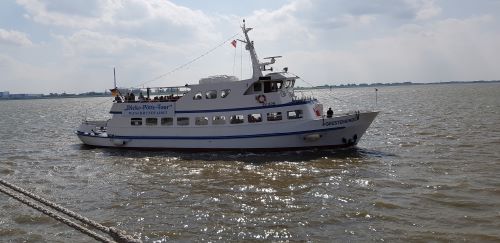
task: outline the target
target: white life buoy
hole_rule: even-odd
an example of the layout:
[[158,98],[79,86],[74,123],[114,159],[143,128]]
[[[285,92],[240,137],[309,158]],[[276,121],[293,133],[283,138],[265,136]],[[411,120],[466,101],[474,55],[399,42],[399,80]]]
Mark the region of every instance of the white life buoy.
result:
[[266,101],[266,96],[264,95],[258,95],[256,98],[259,103],[265,103]]

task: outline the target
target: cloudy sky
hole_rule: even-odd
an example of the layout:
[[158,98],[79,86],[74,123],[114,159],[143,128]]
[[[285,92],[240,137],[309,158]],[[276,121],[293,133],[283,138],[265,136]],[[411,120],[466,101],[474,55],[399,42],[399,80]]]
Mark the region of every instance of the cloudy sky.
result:
[[[199,79],[210,75],[225,74],[246,78],[250,75],[248,54],[239,47],[235,48],[225,41],[243,37],[234,35],[240,33],[241,20],[246,18],[247,26],[255,28],[249,34],[254,41],[259,57],[283,55],[275,65],[275,70],[285,67],[314,85],[349,83],[394,82],[426,82],[456,80],[500,80],[500,0],[254,0],[250,1],[218,0],[209,1],[181,0],[3,0],[0,3],[0,90],[15,93],[33,93],[102,91],[113,86],[113,66],[117,69],[118,86],[135,87],[147,82],[147,86],[169,86],[197,83]],[[218,46],[218,48],[175,72],[170,72]]]

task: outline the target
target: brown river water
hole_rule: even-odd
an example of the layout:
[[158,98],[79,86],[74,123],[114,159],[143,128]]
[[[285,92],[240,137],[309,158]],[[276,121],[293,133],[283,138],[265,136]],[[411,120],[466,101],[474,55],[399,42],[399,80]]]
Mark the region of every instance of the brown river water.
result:
[[[0,101],[0,178],[13,183],[105,225],[122,229],[146,242],[185,241],[272,241],[353,242],[381,241],[392,242],[416,241],[420,242],[437,241],[500,242],[500,83],[479,84],[432,85],[379,87],[376,105],[374,88],[354,88],[305,91],[306,95],[312,94],[336,112],[369,108],[382,111],[356,147],[348,149],[253,153],[237,152],[195,153],[164,151],[133,151],[117,149],[90,148],[82,145],[73,132],[85,115],[106,119],[110,107],[109,98],[88,98]],[[0,193],[0,242],[94,242],[91,238]]]

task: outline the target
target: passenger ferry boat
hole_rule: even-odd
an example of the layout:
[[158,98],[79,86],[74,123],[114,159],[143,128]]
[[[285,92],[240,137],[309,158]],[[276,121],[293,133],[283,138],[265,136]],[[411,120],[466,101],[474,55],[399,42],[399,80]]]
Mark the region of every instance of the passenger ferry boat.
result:
[[252,78],[241,81],[231,76],[214,76],[202,79],[196,84],[179,87],[156,87],[131,91],[136,95],[118,95],[112,105],[110,112],[112,118],[105,121],[94,121],[84,120],[76,132],[83,143],[91,146],[133,148],[187,150],[288,150],[299,149],[349,147],[357,144],[378,113],[373,111],[367,112],[352,112],[348,114],[325,115],[322,104],[315,98],[298,97],[294,91],[294,84],[298,77],[289,73],[286,68],[281,72],[274,72],[268,66],[275,63],[277,57],[268,57],[266,62],[260,62],[248,33],[253,28],[246,28],[244,22],[242,28],[245,40],[239,40],[244,43],[250,54],[253,69]]

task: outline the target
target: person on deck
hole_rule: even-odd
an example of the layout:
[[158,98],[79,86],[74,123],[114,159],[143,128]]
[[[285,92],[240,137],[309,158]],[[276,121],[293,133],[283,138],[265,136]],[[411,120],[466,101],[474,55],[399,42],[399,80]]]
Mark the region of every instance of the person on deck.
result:
[[327,112],[327,118],[332,118],[333,116],[333,112],[331,108],[329,108]]

